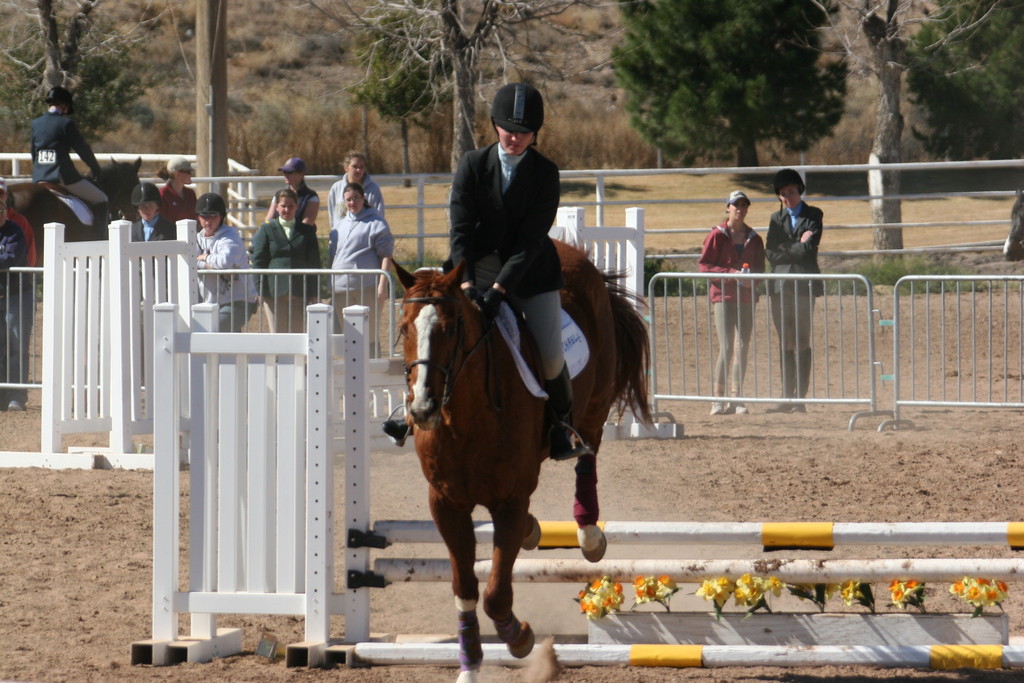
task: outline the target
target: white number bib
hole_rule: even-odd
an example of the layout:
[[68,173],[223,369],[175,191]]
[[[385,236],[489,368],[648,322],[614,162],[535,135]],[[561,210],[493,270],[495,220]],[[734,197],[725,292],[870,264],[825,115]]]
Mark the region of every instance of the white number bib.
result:
[[37,157],[36,159],[37,163],[42,165],[47,164],[52,164],[56,163],[56,154],[54,150],[50,149],[42,149],[37,151]]

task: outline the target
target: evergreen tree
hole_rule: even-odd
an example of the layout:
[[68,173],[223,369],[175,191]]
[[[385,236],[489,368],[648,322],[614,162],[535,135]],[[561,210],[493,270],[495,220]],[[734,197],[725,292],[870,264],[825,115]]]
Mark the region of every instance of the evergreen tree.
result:
[[923,66],[909,73],[908,84],[915,103],[924,106],[927,130],[913,130],[930,154],[947,159],[1012,158],[1024,155],[1024,90],[1020,75],[1024,69],[1024,52],[1020,49],[1024,36],[1024,5],[1015,3],[995,10],[986,22],[977,27],[962,39],[950,42],[942,40],[953,31],[963,26],[967,18],[996,3],[992,0],[976,0],[965,5],[962,0],[940,0],[939,6],[950,11],[941,22],[926,24],[914,38],[913,47]]
[[842,116],[846,69],[840,62],[826,60],[820,49],[820,26],[827,20],[813,0],[732,0],[726,3],[703,0],[662,0],[624,6],[625,39],[613,52],[616,77],[628,95],[627,106],[633,125],[648,141],[668,154],[688,160],[699,154],[717,155],[734,152],[738,166],[757,166],[756,142],[775,138],[792,150],[804,150],[831,131]]

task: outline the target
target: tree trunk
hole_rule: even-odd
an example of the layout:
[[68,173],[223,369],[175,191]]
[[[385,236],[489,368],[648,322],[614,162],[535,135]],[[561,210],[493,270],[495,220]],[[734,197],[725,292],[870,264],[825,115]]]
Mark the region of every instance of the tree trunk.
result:
[[755,143],[751,139],[750,141],[744,140],[736,147],[736,165],[740,167],[755,167],[759,166],[759,159]]
[[[900,98],[905,51],[903,41],[892,27],[893,22],[898,22],[896,3],[890,0],[885,22],[877,15],[864,24],[865,33],[873,49],[872,61],[874,74],[878,81],[875,133],[872,150],[872,163],[899,163],[901,159],[901,141],[904,122],[900,109]],[[880,224],[901,222],[901,203],[899,199],[871,199],[873,223]],[[899,171],[878,171],[871,174],[871,193],[886,196],[900,193]],[[872,237],[875,250],[903,249],[902,228],[876,228]]]
[[411,173],[411,168],[409,150],[409,142],[408,123],[407,119],[403,118],[400,121],[400,132],[402,143],[402,171],[405,175]]
[[451,155],[451,171],[455,171],[463,155],[476,147],[473,131],[473,124],[475,116],[475,105],[473,91],[473,84],[475,80],[475,68],[472,62],[472,56],[465,51],[457,52],[453,68],[453,139]]
[[44,37],[45,65],[43,75],[43,85],[45,90],[58,86],[65,86],[64,79],[60,63],[60,50],[58,29],[55,10],[51,0],[37,0],[37,6],[39,13],[40,28]]

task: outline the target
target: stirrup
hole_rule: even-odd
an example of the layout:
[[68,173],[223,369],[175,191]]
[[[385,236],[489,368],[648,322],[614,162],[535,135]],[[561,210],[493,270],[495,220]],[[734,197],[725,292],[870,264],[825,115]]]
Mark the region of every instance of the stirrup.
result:
[[[566,461],[589,455],[594,455],[593,449],[586,443],[575,429],[566,422],[562,421],[552,426],[549,433],[550,445],[549,459],[556,461]],[[572,436],[576,441],[574,445]]]

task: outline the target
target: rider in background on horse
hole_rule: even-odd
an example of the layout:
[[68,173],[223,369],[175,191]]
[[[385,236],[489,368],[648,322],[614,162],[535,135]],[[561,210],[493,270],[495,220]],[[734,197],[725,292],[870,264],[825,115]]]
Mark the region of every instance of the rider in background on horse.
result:
[[545,120],[542,94],[527,83],[512,83],[499,88],[492,103],[491,118],[499,142],[464,154],[454,177],[450,203],[450,254],[446,271],[466,260],[462,290],[477,302],[488,322],[498,314],[501,303],[507,299],[523,316],[540,352],[545,390],[548,394],[550,459],[563,460],[594,454],[591,448],[580,440],[573,444],[571,424],[573,401],[571,378],[565,362],[561,336],[561,290],[563,286],[561,263],[548,232],[553,224],[560,199],[559,168],[535,149],[537,133]]
[[81,175],[70,157],[72,149],[89,168],[92,179],[100,176],[100,167],[90,147],[69,115],[74,111],[72,94],[63,87],[57,86],[50,89],[45,99],[49,107],[46,113],[31,122],[31,151],[33,166],[33,182],[47,182],[61,185],[70,193],[80,198],[90,205],[93,210],[93,227],[97,232],[106,230],[108,215],[107,207],[108,197],[93,181]]

